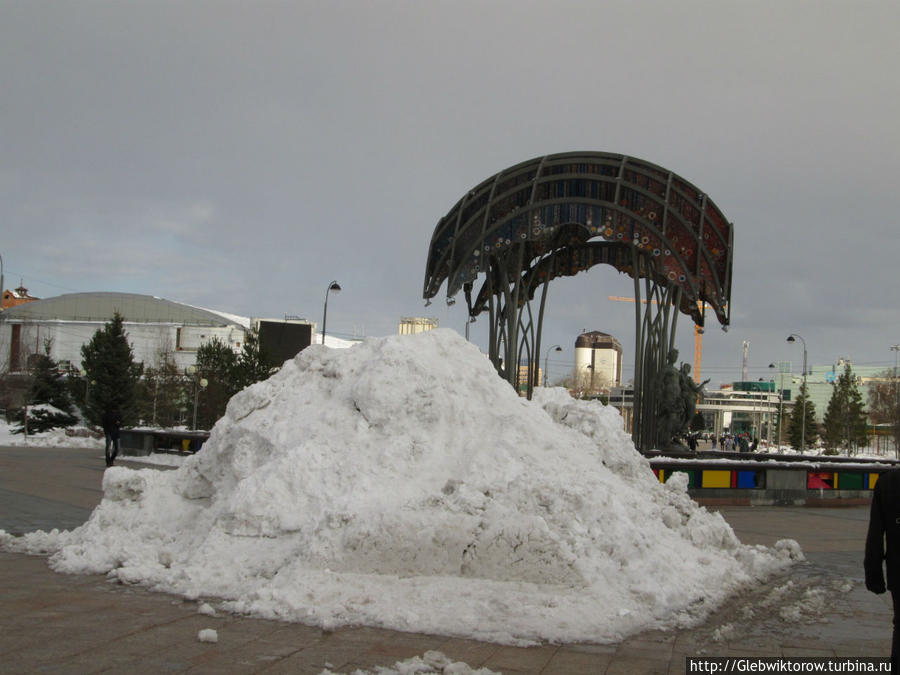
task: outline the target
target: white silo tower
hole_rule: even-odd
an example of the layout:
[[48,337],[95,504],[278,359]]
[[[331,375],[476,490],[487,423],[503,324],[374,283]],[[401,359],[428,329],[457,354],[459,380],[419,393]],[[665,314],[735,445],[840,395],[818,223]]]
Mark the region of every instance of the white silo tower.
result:
[[608,391],[610,387],[621,385],[622,365],[622,347],[618,340],[606,333],[598,331],[583,332],[575,341],[575,380],[576,388],[586,391]]

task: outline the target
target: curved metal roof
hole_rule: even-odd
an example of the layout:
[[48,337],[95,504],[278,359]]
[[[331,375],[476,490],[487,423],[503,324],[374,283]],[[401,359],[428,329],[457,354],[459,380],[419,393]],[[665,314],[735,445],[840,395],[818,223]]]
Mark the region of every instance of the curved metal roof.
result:
[[38,321],[110,321],[117,310],[126,322],[141,323],[169,323],[182,325],[217,326],[241,325],[234,317],[228,317],[217,313],[152,296],[111,292],[93,292],[68,294],[23,304],[6,310],[0,315],[1,320]]
[[[448,298],[489,268],[489,258],[520,243],[526,243],[526,258],[536,261],[526,274],[536,274],[542,280],[571,275],[601,263],[610,264],[634,277],[651,277],[658,283],[682,288],[681,311],[690,314],[699,326],[704,324],[703,300],[712,307],[723,326],[729,323],[733,228],[713,201],[694,185],[669,170],[639,159],[605,152],[570,152],[535,158],[496,173],[465,194],[437,224],[430,244],[423,295],[427,300],[435,296],[446,279]],[[652,263],[633,268],[633,250],[641,251]],[[483,287],[472,313],[483,311],[487,291]]]

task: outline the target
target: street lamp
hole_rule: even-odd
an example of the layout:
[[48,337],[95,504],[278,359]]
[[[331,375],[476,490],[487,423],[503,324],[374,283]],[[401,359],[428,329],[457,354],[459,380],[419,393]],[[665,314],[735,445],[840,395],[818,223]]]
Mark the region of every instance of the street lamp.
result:
[[[777,365],[779,372],[779,403],[778,432],[778,440],[779,452],[782,444],[783,422],[783,408],[784,392],[783,381],[784,375],[789,364],[789,362],[779,361]],[[768,368],[776,368],[776,363],[771,363]]]
[[96,384],[96,381],[93,381],[88,378],[88,372],[83,367],[80,371],[81,376],[85,379],[85,389],[86,387],[85,396],[84,407],[87,408],[90,404],[90,388],[91,384]]
[[896,426],[898,417],[898,409],[900,409],[900,388],[898,388],[898,353],[900,353],[900,344],[893,344],[890,348],[895,354],[895,361],[893,375],[894,401],[894,413],[892,417],[893,422]]
[[328,293],[331,291],[337,293],[342,290],[337,281],[333,280],[328,286],[326,290],[324,307],[322,329],[322,341],[323,347],[325,343],[326,327],[327,315]]
[[800,340],[803,345],[803,375],[802,379],[803,399],[803,409],[801,412],[801,445],[800,452],[803,453],[805,449],[805,427],[808,393],[806,386],[807,368],[807,350],[805,341],[800,335],[791,333],[786,340],[789,344],[795,342],[795,338]]
[[205,389],[208,385],[208,380],[205,378],[199,378],[196,367],[192,365],[188,367],[187,372],[192,377],[194,386],[193,417],[192,426],[192,430],[197,430],[197,418],[199,393],[200,389]]
[[545,355],[544,382],[544,386],[547,387],[549,383],[548,368],[548,363],[549,355],[550,351],[554,351],[559,352],[563,351],[559,344],[553,346],[548,349]]

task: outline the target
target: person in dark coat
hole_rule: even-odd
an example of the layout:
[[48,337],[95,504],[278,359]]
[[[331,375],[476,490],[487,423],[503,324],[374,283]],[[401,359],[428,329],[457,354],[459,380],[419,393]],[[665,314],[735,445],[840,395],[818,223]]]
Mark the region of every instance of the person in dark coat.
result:
[[119,451],[120,426],[121,424],[120,417],[114,410],[109,410],[103,413],[102,424],[105,437],[105,447],[106,467],[113,466],[116,457]]
[[[891,656],[892,672],[900,672],[900,627],[897,622],[900,617],[900,469],[894,469],[881,474],[874,488],[864,558],[865,582],[867,590],[880,595],[887,590],[891,591],[893,606],[893,632]],[[886,584],[883,563],[886,568]]]

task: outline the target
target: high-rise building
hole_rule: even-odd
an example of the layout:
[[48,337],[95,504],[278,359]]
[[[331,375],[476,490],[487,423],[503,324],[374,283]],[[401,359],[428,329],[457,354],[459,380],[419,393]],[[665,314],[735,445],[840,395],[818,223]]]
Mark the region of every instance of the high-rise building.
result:
[[621,384],[622,370],[622,347],[618,340],[606,333],[598,331],[591,331],[580,334],[575,343],[575,387],[581,391],[592,392],[603,392]]

